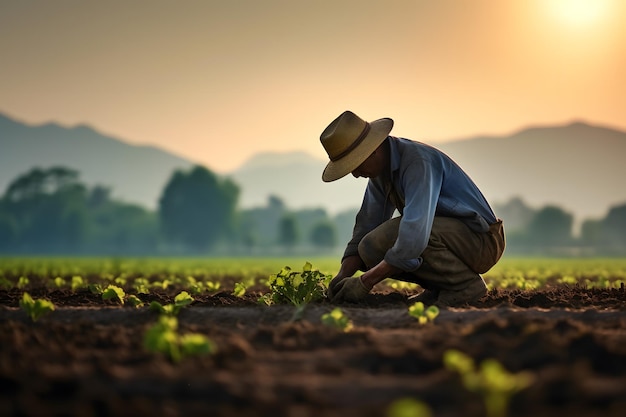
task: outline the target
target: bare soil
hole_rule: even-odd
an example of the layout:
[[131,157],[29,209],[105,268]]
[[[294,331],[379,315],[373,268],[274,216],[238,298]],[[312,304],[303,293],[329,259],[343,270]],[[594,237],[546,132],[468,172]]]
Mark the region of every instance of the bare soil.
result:
[[[266,416],[279,417],[334,416],[385,416],[390,403],[399,398],[412,397],[427,403],[435,416],[485,416],[481,395],[465,390],[458,375],[446,369],[441,362],[446,349],[459,349],[479,361],[493,357],[511,372],[528,371],[534,375],[534,384],[512,397],[509,416],[623,416],[626,409],[626,292],[622,289],[603,290],[563,287],[539,291],[494,290],[478,302],[459,308],[442,310],[433,324],[421,325],[407,314],[408,296],[386,290],[372,294],[363,303],[340,306],[356,325],[348,334],[322,325],[319,317],[336,306],[326,302],[309,305],[300,321],[291,321],[295,308],[288,306],[261,306],[256,303],[259,293],[237,298],[226,292],[195,297],[196,301],[179,313],[180,330],[203,333],[217,344],[218,354],[186,358],[178,364],[143,349],[143,333],[158,318],[155,312],[107,302],[87,291],[28,291],[36,298],[48,298],[58,309],[34,323],[18,308],[22,290],[0,291],[0,416]],[[171,302],[177,291],[140,295],[144,301]]]

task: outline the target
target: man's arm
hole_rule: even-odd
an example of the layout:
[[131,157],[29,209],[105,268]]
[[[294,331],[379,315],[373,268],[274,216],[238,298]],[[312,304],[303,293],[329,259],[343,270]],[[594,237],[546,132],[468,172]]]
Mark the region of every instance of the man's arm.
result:
[[364,273],[360,278],[367,289],[370,290],[378,283],[386,278],[391,277],[396,274],[402,272],[400,269],[390,264],[384,260],[382,261],[372,268]]
[[353,256],[348,256],[342,259],[340,270],[330,283],[329,288],[332,292],[337,284],[343,279],[347,277],[352,277],[358,270],[364,269],[365,265],[361,259],[358,255],[351,255]]

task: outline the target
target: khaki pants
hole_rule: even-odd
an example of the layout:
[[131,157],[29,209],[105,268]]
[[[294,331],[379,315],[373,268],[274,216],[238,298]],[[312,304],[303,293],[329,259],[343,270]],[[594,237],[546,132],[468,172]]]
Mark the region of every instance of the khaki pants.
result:
[[[461,221],[455,218],[435,216],[431,234],[428,245],[421,255],[423,261],[421,266],[414,272],[403,272],[391,278],[416,283],[427,289],[436,290],[462,290],[474,280],[494,266],[503,254],[505,247],[504,229],[501,219],[491,225],[488,231],[483,233],[473,231]],[[401,217],[398,217],[387,221],[368,233],[361,241],[358,248],[360,257],[370,269],[384,259],[385,254],[396,242]]]

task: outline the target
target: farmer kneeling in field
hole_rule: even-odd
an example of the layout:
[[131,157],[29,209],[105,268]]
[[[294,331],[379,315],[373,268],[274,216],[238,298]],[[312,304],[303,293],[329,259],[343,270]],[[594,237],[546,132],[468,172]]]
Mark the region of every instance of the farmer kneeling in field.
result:
[[[334,120],[322,133],[320,139],[330,159],[322,175],[323,181],[330,182],[341,178],[350,173],[355,177],[369,178],[361,208],[357,215],[352,237],[344,253],[339,271],[329,285],[328,295],[332,302],[344,301],[357,302],[365,297],[377,283],[388,277],[419,284],[425,290],[410,300],[443,306],[454,306],[477,300],[487,294],[486,286],[480,274],[485,273],[500,259],[505,247],[504,231],[502,221],[498,219],[477,186],[455,162],[442,152],[426,144],[389,135],[394,121],[386,117],[369,123],[348,110]],[[365,271],[360,277],[352,277],[358,270]],[[396,208],[400,216],[391,218]]]

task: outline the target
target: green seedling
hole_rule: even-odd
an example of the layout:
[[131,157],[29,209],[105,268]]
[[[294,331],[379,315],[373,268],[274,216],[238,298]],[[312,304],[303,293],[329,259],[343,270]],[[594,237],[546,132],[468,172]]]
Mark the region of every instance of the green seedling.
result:
[[119,287],[113,285],[109,285],[102,293],[102,300],[117,300],[120,304],[124,304],[125,293],[123,289]]
[[514,394],[528,387],[533,382],[533,376],[527,372],[521,372],[516,374],[508,372],[499,362],[493,359],[487,359],[481,362],[480,367],[476,367],[472,358],[457,350],[449,350],[444,353],[444,364],[448,369],[459,373],[464,386],[467,390],[482,394],[487,417],[507,417],[510,400]]
[[138,294],[149,294],[149,288],[150,284],[148,280],[145,278],[136,278],[133,283],[133,287]]
[[128,295],[126,299],[126,302],[127,300],[129,304],[136,308],[139,308],[143,306],[144,304],[144,302],[135,295]]
[[245,284],[241,282],[239,282],[235,284],[232,294],[237,297],[242,297],[245,295],[246,289]]
[[97,295],[103,295],[101,294],[105,291],[104,290],[100,284],[89,284],[88,287],[89,290],[92,294]]
[[204,284],[207,290],[207,291],[212,292],[217,291],[220,287],[221,285],[219,281],[208,281]]
[[429,406],[423,402],[413,398],[408,397],[406,398],[401,398],[396,400],[389,405],[387,409],[386,417],[432,417],[432,412]]
[[326,313],[321,316],[321,320],[324,325],[331,327],[336,328],[345,332],[352,330],[353,324],[351,320],[345,315],[341,309],[337,307],[330,312]]
[[410,306],[408,310],[410,316],[418,320],[419,324],[423,325],[429,322],[434,321],[439,314],[439,307],[432,305],[426,308],[423,302],[417,302]]
[[177,332],[178,326],[178,321],[176,317],[160,316],[158,322],[147,330],[144,336],[144,345],[147,350],[152,352],[164,354],[175,362],[180,362],[184,357],[202,354],[210,354],[215,352],[216,348],[212,341],[203,335],[195,333],[190,333],[181,335]]
[[170,304],[163,305],[156,301],[151,302],[149,307],[150,309],[169,316],[175,316],[179,313],[181,308],[191,304],[194,300],[188,292],[182,290],[174,299],[174,303]]
[[26,287],[29,283],[30,282],[28,278],[24,276],[20,276],[17,283],[17,288],[22,289]]
[[56,277],[53,282],[56,288],[61,288],[67,285],[66,281],[61,277]]
[[307,304],[324,298],[328,281],[330,277],[317,270],[312,269],[311,263],[306,262],[301,272],[292,271],[289,266],[284,267],[278,274],[270,275],[268,282],[270,292],[259,298],[259,302],[268,305],[289,303],[297,307],[292,320],[296,320],[300,319]]
[[80,276],[73,276],[71,279],[71,289],[72,291],[76,291],[77,289],[82,288],[86,286],[84,281],[82,277]]
[[42,316],[51,312],[55,310],[55,307],[53,303],[47,300],[41,299],[33,299],[29,293],[24,292],[22,299],[19,303],[21,309],[25,311],[30,317],[32,321],[36,321]]

